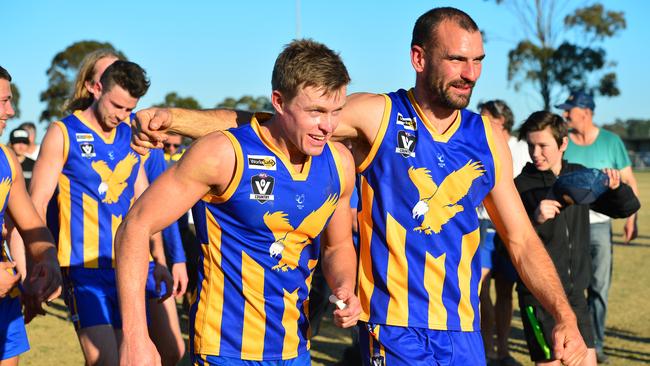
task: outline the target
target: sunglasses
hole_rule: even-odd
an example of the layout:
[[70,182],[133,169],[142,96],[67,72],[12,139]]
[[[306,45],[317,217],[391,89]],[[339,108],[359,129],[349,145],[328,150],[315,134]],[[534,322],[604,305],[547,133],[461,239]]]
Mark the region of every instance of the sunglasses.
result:
[[165,148],[168,148],[173,146],[174,148],[178,148],[182,145],[180,144],[165,143],[163,144]]

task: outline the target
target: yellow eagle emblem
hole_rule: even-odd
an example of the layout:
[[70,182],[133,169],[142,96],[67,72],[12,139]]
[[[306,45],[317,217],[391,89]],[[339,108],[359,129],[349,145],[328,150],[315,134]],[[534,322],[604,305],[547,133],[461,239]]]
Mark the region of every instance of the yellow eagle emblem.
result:
[[312,239],[318,235],[323,229],[327,221],[334,211],[337,205],[338,199],[338,195],[330,195],[321,207],[309,214],[295,230],[287,219],[287,214],[282,211],[278,211],[271,213],[268,212],[264,214],[263,219],[265,224],[274,235],[275,241],[271,245],[269,249],[270,256],[278,259],[278,264],[272,267],[273,270],[280,270],[285,271],[294,269],[298,266],[298,262],[303,249],[308,245],[312,244]]
[[98,194],[106,194],[102,202],[110,204],[118,202],[120,196],[128,185],[126,181],[130,175],[134,166],[138,163],[138,160],[134,153],[129,153],[125,158],[118,163],[112,172],[107,163],[102,160],[95,161],[91,163],[92,168],[98,173],[101,178],[101,182],[98,188]]
[[464,210],[463,206],[457,203],[467,194],[474,180],[483,175],[485,171],[480,162],[474,162],[470,161],[458,170],[454,171],[447,176],[438,187],[431,177],[430,171],[425,168],[421,168],[415,169],[411,166],[408,171],[408,175],[413,183],[417,188],[419,193],[419,200],[412,210],[412,215],[415,220],[424,216],[422,224],[413,230],[429,235],[433,232],[437,234],[441,231],[442,227],[446,223],[459,212]]

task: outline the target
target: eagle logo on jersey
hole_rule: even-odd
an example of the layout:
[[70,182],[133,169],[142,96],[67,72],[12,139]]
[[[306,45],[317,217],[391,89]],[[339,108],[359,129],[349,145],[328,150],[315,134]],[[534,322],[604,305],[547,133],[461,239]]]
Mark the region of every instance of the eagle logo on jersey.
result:
[[0,211],[5,205],[5,204],[7,197],[8,197],[11,186],[11,180],[9,177],[5,177],[0,183]]
[[424,216],[422,224],[414,229],[417,232],[423,232],[429,236],[432,232],[437,234],[441,232],[442,226],[459,212],[463,211],[464,207],[458,203],[468,192],[474,180],[484,174],[485,170],[480,162],[473,162],[470,160],[461,168],[449,174],[438,187],[434,182],[428,169],[424,168],[415,169],[411,166],[407,172],[411,180],[418,190],[420,199],[412,210],[412,218],[417,219]]
[[280,270],[285,271],[297,269],[301,253],[306,246],[312,244],[312,239],[316,237],[323,229],[327,221],[334,211],[337,205],[338,199],[338,195],[330,195],[321,207],[307,215],[296,229],[293,228],[287,219],[287,214],[282,211],[278,211],[271,213],[268,212],[264,214],[263,219],[265,224],[274,235],[275,240],[271,245],[269,249],[270,256],[274,258],[278,258],[278,264],[272,267],[273,270]]
[[110,204],[118,202],[120,196],[128,185],[126,181],[130,175],[134,166],[138,163],[138,160],[134,153],[130,153],[116,165],[114,170],[111,170],[106,162],[102,160],[95,161],[91,163],[92,168],[98,173],[101,178],[101,182],[98,188],[98,194],[106,194],[102,202]]

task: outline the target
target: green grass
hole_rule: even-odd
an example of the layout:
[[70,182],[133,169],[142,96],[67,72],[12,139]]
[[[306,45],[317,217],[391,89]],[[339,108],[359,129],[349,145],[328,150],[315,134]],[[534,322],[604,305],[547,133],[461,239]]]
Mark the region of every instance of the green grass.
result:
[[[650,189],[650,172],[635,172],[641,194],[642,209],[639,214],[638,222],[640,236],[630,245],[621,244],[621,237],[623,220],[617,220],[614,225],[615,234],[613,283],[610,293],[610,309],[608,314],[606,334],[606,352],[610,357],[610,365],[637,365],[650,363],[650,308],[647,304],[650,299],[650,273],[647,269],[650,264]],[[49,316],[39,317],[27,326],[32,350],[21,357],[21,365],[43,365],[47,364],[68,365],[83,365],[83,358],[72,325],[66,319],[66,312],[62,302],[58,299],[48,310]],[[349,332],[335,327],[326,319],[321,327],[321,333],[312,340],[312,356],[314,365],[332,365],[339,359],[345,347],[350,344]],[[516,311],[513,323],[511,350],[514,357],[525,364],[531,364],[528,358],[520,319]],[[182,364],[189,364],[185,359]]]

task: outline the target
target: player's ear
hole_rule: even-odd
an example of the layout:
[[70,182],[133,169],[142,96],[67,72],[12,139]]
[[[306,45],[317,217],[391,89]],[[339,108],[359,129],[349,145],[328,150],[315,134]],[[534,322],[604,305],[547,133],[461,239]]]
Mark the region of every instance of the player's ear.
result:
[[280,91],[276,90],[275,89],[272,93],[271,99],[271,103],[278,114],[283,114],[286,107],[286,101],[283,95]]

